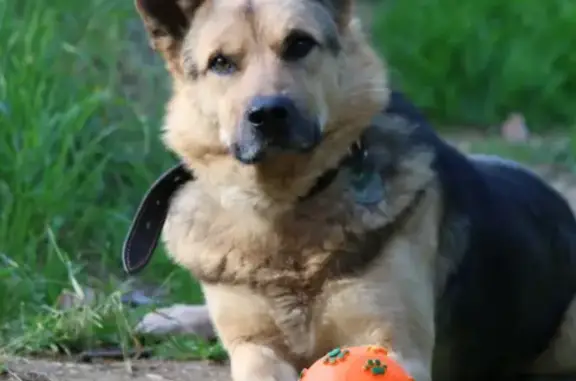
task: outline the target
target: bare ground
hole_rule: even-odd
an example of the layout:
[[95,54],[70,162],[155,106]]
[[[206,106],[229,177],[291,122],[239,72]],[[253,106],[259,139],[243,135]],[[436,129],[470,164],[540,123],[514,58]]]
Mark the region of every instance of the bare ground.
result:
[[0,380],[5,381],[178,381],[182,380],[201,381],[229,381],[228,366],[211,364],[206,362],[186,362],[142,360],[127,362],[110,362],[91,364],[81,364],[77,363],[34,359],[8,358],[4,366],[7,370],[0,374]]

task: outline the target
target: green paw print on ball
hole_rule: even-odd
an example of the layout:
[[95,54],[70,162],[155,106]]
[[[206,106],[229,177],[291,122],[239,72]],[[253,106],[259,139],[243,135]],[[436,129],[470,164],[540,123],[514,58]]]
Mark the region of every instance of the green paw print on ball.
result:
[[338,347],[334,349],[327,353],[326,357],[324,360],[324,364],[335,364],[340,361],[344,360],[349,353],[349,351],[345,349],[344,350]]
[[365,371],[369,371],[374,375],[383,375],[386,373],[387,367],[386,365],[381,363],[382,362],[378,359],[369,359],[371,360],[367,360],[365,365],[364,366]]

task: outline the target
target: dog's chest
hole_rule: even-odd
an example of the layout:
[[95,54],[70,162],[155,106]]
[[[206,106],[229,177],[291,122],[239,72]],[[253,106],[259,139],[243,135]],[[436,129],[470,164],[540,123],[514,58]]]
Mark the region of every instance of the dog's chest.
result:
[[366,208],[344,197],[303,205],[287,216],[271,221],[253,213],[237,213],[221,209],[197,193],[193,187],[184,189],[173,201],[164,229],[163,238],[172,257],[183,266],[189,269],[196,278],[203,282],[232,285],[243,285],[262,290],[282,288],[302,292],[301,299],[305,300],[306,296],[318,292],[325,280],[353,273],[363,268],[376,256],[385,237],[379,227],[386,225],[388,217],[382,211],[383,207]]
[[[272,223],[252,214],[237,215],[222,210],[199,197],[188,196],[175,198],[164,229],[164,237],[170,254],[180,263],[189,269],[195,278],[205,284],[230,286],[248,289],[266,303],[268,313],[296,355],[307,356],[316,352],[318,345],[324,350],[324,345],[316,342],[317,332],[324,330],[322,323],[327,296],[325,286],[343,278],[356,277],[366,269],[379,254],[387,234],[380,229],[390,223],[390,217],[385,212],[385,203],[370,208],[357,203],[350,197],[320,199],[314,202],[304,204],[291,215]],[[194,205],[187,200],[195,200]]]

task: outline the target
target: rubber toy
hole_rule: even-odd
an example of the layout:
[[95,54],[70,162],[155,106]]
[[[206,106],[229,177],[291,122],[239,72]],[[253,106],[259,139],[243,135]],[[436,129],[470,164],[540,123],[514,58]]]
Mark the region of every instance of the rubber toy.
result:
[[415,381],[398,363],[391,358],[387,356],[388,352],[385,348],[378,346],[357,346],[353,347],[336,348],[327,353],[324,357],[318,360],[308,368],[303,370],[300,375],[299,381]]

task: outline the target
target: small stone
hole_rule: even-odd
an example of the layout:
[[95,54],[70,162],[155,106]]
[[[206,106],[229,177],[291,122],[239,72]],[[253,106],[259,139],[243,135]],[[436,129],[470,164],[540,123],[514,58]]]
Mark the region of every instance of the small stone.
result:
[[79,288],[75,291],[67,289],[62,290],[61,294],[58,297],[56,303],[57,307],[61,310],[65,310],[82,306],[91,305],[96,302],[98,296],[95,290],[91,288],[87,287],[82,287],[84,288]]
[[523,115],[518,113],[512,113],[508,118],[501,126],[501,131],[502,137],[506,140],[510,142],[524,142],[528,140],[529,136],[529,131],[527,126]]
[[205,340],[212,340],[216,338],[216,334],[213,326],[206,306],[202,305],[192,305],[176,304],[169,307],[159,309],[145,315],[135,328],[136,332],[156,335],[185,334],[194,335]]
[[155,374],[150,373],[146,374],[146,377],[153,380],[160,381],[164,381],[168,380],[168,379],[160,375],[156,374]]

